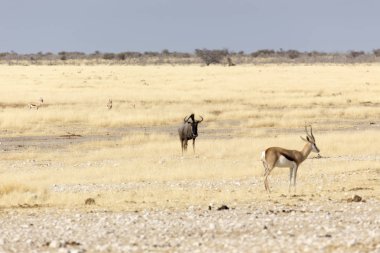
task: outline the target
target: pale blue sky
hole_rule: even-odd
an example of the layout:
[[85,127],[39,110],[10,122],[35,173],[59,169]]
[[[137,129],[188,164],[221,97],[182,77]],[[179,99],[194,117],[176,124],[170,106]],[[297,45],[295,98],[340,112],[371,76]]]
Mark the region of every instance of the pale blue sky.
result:
[[88,53],[98,50],[103,52],[142,51],[159,51],[166,49],[173,51],[193,52],[197,48],[222,49],[250,52],[260,49],[280,49],[315,50],[331,52],[337,51],[358,50],[370,51],[375,48],[380,48],[380,1],[374,0],[276,0],[264,0],[258,1],[248,0],[81,0],[0,0],[0,52],[13,51],[20,53],[39,52],[80,51]]

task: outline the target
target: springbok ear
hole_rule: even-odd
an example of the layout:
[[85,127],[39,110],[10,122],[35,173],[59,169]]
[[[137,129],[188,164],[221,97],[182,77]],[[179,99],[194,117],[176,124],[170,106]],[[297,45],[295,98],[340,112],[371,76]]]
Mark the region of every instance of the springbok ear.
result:
[[307,141],[310,142],[312,141],[310,139],[307,135]]
[[307,142],[309,141],[304,138],[305,137],[300,136],[300,137],[303,141]]

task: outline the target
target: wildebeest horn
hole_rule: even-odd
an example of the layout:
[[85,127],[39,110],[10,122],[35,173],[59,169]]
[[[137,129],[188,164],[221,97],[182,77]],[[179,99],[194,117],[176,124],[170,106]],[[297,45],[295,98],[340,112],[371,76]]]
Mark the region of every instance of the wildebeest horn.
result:
[[199,123],[203,121],[203,117],[201,116],[200,115],[201,120],[197,122]]
[[194,114],[193,114],[189,115],[189,116],[184,118],[184,123],[185,123],[191,118],[193,122],[195,122],[194,118]]

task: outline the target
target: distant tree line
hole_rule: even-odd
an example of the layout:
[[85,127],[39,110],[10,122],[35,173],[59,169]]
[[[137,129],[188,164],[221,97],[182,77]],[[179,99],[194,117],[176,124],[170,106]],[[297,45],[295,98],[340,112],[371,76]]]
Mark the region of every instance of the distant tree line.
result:
[[238,64],[288,63],[355,63],[380,62],[380,49],[375,49],[371,52],[357,51],[330,53],[315,51],[307,52],[303,52],[295,50],[278,50],[264,49],[249,53],[243,51],[235,52],[224,49],[220,50],[208,49],[196,49],[193,53],[175,52],[166,49],[159,52],[150,51],[144,52],[126,52],[114,53],[97,51],[88,54],[81,52],[72,52],[64,51],[57,53],[45,52],[41,52],[29,54],[19,54],[13,51],[0,53],[0,63],[5,64],[49,64],[53,65],[60,64],[132,64],[140,65],[151,64],[203,64],[207,65],[214,64],[221,64],[231,66]]

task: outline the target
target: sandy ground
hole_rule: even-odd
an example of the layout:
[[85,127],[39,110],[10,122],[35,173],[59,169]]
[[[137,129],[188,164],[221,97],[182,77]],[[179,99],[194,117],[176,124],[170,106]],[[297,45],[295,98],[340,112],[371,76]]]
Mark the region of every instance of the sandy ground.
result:
[[[0,150],[5,152],[10,151],[22,151],[28,148],[49,149],[61,149],[73,145],[87,142],[106,141],[114,141],[122,139],[127,134],[170,134],[175,140],[177,137],[177,131],[178,125],[173,125],[169,126],[132,127],[120,128],[107,128],[83,134],[84,130],[81,126],[75,127],[63,134],[56,135],[32,136],[13,136],[7,137],[8,132],[3,132],[0,138]],[[334,127],[334,132],[345,132],[348,134],[352,131],[362,131],[371,130],[380,131],[380,122],[376,121],[350,121],[332,120],[328,122],[322,122],[324,128],[318,129],[320,135],[332,131],[330,127]],[[199,131],[202,139],[210,139],[214,140],[223,139],[231,139],[237,136],[246,135],[245,130],[239,127],[234,127],[234,121],[224,122],[225,126],[223,127],[208,126],[208,123],[203,123]],[[304,129],[271,128],[266,129],[268,134],[287,134],[291,133],[298,134]],[[335,128],[340,125],[346,125],[342,128]]]

